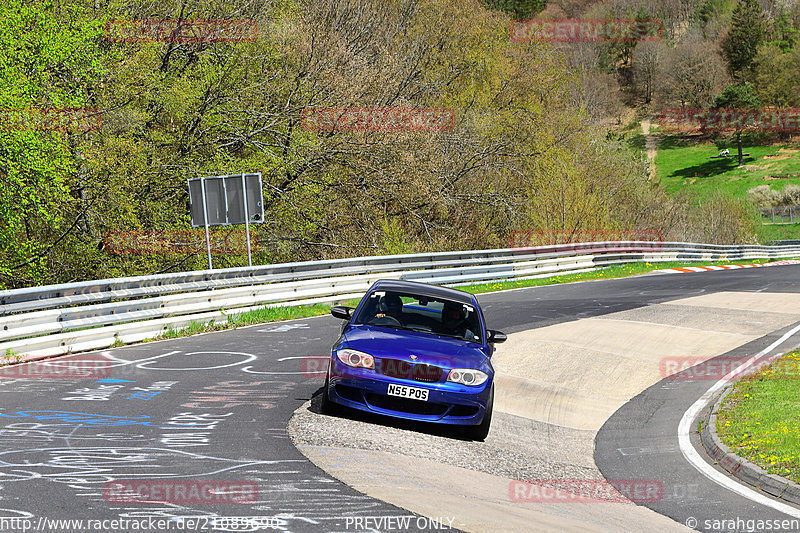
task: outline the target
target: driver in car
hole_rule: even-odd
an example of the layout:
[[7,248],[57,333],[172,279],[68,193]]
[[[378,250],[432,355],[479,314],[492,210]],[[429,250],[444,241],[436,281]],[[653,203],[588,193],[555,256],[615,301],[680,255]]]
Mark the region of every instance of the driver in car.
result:
[[475,336],[473,332],[468,329],[468,324],[466,320],[466,311],[463,305],[453,302],[445,302],[442,312],[442,329],[444,334],[472,340]]
[[396,294],[385,294],[379,303],[378,312],[375,316],[375,318],[391,317],[403,324],[403,315],[402,311],[403,307],[403,303],[400,297]]

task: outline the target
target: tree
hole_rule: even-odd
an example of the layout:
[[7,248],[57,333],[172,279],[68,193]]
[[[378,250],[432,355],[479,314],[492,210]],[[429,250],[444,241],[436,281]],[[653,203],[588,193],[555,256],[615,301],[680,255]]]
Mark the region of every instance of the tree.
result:
[[766,36],[766,26],[764,14],[757,0],[740,0],[733,13],[731,27],[728,33],[723,40],[722,49],[731,73],[734,77],[739,78],[752,64],[759,46]]
[[646,104],[650,103],[654,95],[658,73],[658,66],[662,61],[666,50],[662,42],[643,42],[638,45],[634,51],[632,60],[635,85],[639,92],[644,98]]
[[[716,97],[711,109],[750,109],[759,107],[760,103],[757,95],[755,94],[753,86],[746,82],[742,84],[731,84],[726,87],[721,94]],[[738,166],[743,166],[743,161],[742,145],[741,138],[742,128],[737,128],[736,132],[738,151]]]
[[678,45],[674,48],[666,48],[660,66],[658,78],[660,82],[657,91],[662,105],[704,109],[711,105],[715,96],[724,88],[729,79],[725,71],[724,63],[715,51],[713,44],[706,42],[692,42]]
[[578,79],[571,90],[573,104],[576,108],[584,109],[591,121],[596,124],[604,123],[611,117],[619,117],[623,110],[619,86],[614,75],[603,71],[599,67],[599,50],[595,43],[573,43],[568,47],[563,49],[568,69],[576,75]]
[[772,25],[768,43],[777,45],[783,53],[791,51],[798,44],[798,30],[796,29],[789,13],[781,5],[779,13]]
[[[624,69],[629,69],[633,53],[638,43],[635,39],[630,38],[603,43],[601,47],[606,58],[606,62],[622,74],[626,74]],[[634,12],[634,6],[628,5],[623,12],[612,7],[606,14],[606,18],[610,20],[615,19],[633,19],[638,23],[645,23],[653,18],[645,6],[639,6]]]
[[800,84],[798,84],[798,72],[800,72],[800,48],[797,47],[787,52],[782,52],[781,48],[775,43],[762,45],[756,58],[753,77],[756,92],[762,105],[779,107],[779,108],[800,106]]
[[704,0],[696,6],[693,19],[697,22],[697,27],[702,34],[703,38],[712,41],[720,41],[720,36],[724,36],[730,28],[732,11],[734,6],[734,0]]
[[760,215],[754,205],[746,199],[734,196],[727,192],[717,189],[703,197],[688,197],[684,199],[687,210],[688,225],[690,229],[688,237],[689,242],[699,242],[719,244],[752,244],[757,242],[755,229],[760,226]]
[[[31,121],[35,115],[46,116],[41,110],[48,109],[67,117],[66,108],[81,108],[91,104],[90,89],[103,70],[96,39],[103,29],[99,22],[89,20],[80,7],[61,7],[56,3],[9,0],[0,5],[0,116],[0,128],[0,287],[40,283],[49,278],[52,270],[45,260],[47,253],[86,220],[84,211],[72,209],[80,195],[81,147],[84,143],[83,132],[68,127],[66,131],[57,131],[43,124],[34,125]],[[11,128],[5,127],[12,113],[19,113],[23,122]]]

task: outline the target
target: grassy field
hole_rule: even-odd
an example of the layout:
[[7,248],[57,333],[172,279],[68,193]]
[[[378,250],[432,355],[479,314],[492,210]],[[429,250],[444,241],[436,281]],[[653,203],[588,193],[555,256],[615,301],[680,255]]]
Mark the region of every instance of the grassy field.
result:
[[[746,197],[748,190],[757,186],[766,184],[777,191],[789,184],[800,184],[800,150],[795,146],[786,145],[764,146],[744,146],[743,151],[751,155],[744,158],[744,166],[738,167],[738,157],[712,159],[720,150],[714,143],[695,144],[676,137],[667,136],[662,139],[656,156],[657,178],[668,193],[673,195],[685,190],[703,197],[717,190],[725,191],[739,197]],[[726,146],[733,155],[736,151],[735,142],[732,146]]]
[[[734,156],[737,151],[735,140],[731,140],[723,145],[707,141],[698,141],[696,137],[669,135],[660,135],[655,160],[657,181],[669,195],[676,195],[683,192],[702,198],[719,191],[741,198],[747,198],[747,191],[760,185],[768,185],[774,190],[781,190],[789,184],[800,185],[800,145],[794,144],[762,145],[752,144],[743,136],[743,152],[751,154],[744,158],[744,165],[738,168],[738,157],[711,159],[723,148],[729,149]],[[767,224],[757,229],[760,242],[800,239],[800,224]],[[645,156],[645,136],[632,130],[626,136],[628,147],[639,156]],[[652,126],[651,131],[658,132],[657,126]]]
[[717,431],[723,442],[729,446],[732,452],[753,462],[772,474],[777,474],[800,483],[800,419],[797,415],[800,411],[800,352],[794,352],[783,357],[761,372],[744,378],[735,384],[733,390],[726,398],[717,415]]
[[760,242],[767,242],[779,240],[800,240],[800,223],[796,223],[794,224],[766,224],[761,226],[758,233]]

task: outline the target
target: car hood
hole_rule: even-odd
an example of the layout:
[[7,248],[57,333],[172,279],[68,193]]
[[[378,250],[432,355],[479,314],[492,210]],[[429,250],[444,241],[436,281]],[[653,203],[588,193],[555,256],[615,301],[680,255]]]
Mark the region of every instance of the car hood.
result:
[[417,357],[416,362],[451,368],[478,368],[488,359],[480,345],[466,341],[413,331],[363,325],[356,325],[344,333],[343,340],[347,347],[368,353],[377,358],[389,358],[407,360],[413,355]]

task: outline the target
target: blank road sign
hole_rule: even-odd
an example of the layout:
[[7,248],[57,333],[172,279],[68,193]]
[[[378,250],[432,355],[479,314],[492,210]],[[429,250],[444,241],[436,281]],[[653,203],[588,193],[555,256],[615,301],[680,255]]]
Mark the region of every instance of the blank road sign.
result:
[[247,199],[247,211],[249,222],[263,222],[263,210],[262,193],[260,175],[256,174],[251,174],[240,176],[229,176],[224,179],[225,189],[227,191],[228,219],[229,224],[245,224],[245,214],[242,183],[243,178],[245,181],[245,187]]
[[[202,182],[205,181],[206,205],[205,209],[208,214],[208,225],[213,226],[241,224],[245,224],[245,212],[249,223],[264,223],[261,175],[256,173],[200,178],[193,178],[188,180],[189,187],[191,222],[193,227],[200,227],[205,225],[202,189]],[[247,209],[245,210],[245,194],[247,202]],[[242,183],[244,179],[244,191]]]

